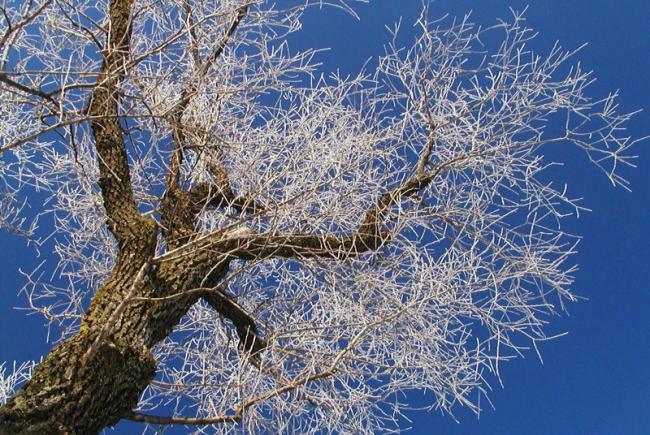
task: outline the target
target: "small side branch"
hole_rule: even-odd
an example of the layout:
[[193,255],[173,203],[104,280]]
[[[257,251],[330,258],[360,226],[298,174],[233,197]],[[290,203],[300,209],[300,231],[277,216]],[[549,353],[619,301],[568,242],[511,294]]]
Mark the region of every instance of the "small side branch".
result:
[[9,78],[5,72],[0,72],[0,82],[1,82],[15,89],[24,93],[44,99],[51,103],[56,105],[58,104],[49,94],[42,91],[38,89],[31,88]]
[[206,183],[202,183],[192,188],[189,192],[192,203],[202,208],[206,206],[218,208],[224,208],[228,207],[236,209],[240,213],[246,212],[256,214],[266,210],[261,204],[256,203],[254,199],[235,195],[229,184],[218,184],[214,185]]
[[241,421],[241,415],[228,415],[209,418],[198,418],[176,417],[156,416],[132,412],[125,416],[124,417],[125,419],[137,422],[162,425],[207,425],[225,423],[235,423]]
[[28,25],[48,7],[52,2],[52,0],[46,0],[32,12],[25,15],[18,23],[12,23],[9,18],[4,7],[0,7],[1,12],[2,10],[3,17],[6,23],[6,29],[0,40],[0,48],[4,47],[13,35]]

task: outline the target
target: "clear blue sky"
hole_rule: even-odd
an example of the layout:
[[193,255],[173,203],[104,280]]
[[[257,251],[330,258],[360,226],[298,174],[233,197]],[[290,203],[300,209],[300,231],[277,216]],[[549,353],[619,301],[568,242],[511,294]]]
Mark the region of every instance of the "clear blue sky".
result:
[[[648,277],[650,257],[650,151],[648,145],[639,147],[638,169],[627,173],[632,185],[633,193],[613,188],[597,169],[590,167],[580,153],[571,154],[565,177],[575,196],[582,196],[593,212],[585,214],[564,228],[585,237],[574,260],[580,265],[574,290],[587,300],[569,306],[569,316],[556,318],[551,330],[555,332],[567,331],[569,335],[542,345],[543,365],[532,352],[502,368],[503,388],[496,384],[490,396],[495,410],[486,403],[479,419],[465,409],[458,409],[456,415],[460,423],[434,412],[413,414],[413,434],[650,434],[650,297]],[[638,0],[585,0],[503,1],[437,0],[432,7],[433,15],[461,15],[472,9],[474,22],[492,24],[497,17],[509,17],[508,6],[520,9],[529,4],[528,24],[540,32],[536,45],[543,49],[559,39],[567,49],[590,43],[579,56],[585,68],[594,70],[598,80],[593,89],[595,96],[603,96],[611,90],[620,89],[622,110],[646,109],[628,127],[632,137],[650,134],[650,2]],[[373,0],[370,4],[358,7],[361,22],[335,11],[309,13],[299,39],[301,46],[332,47],[323,57],[326,69],[355,73],[369,57],[379,55],[389,36],[383,27],[403,15],[405,24],[412,22],[420,10],[421,0]],[[38,261],[21,240],[9,236],[0,230],[0,361],[37,359],[48,350],[41,318],[25,316],[11,308],[24,303],[14,295],[23,282],[15,269],[22,267],[27,270]],[[414,405],[422,403],[422,395],[415,393],[408,397]],[[134,433],[133,426],[122,425],[115,433]]]

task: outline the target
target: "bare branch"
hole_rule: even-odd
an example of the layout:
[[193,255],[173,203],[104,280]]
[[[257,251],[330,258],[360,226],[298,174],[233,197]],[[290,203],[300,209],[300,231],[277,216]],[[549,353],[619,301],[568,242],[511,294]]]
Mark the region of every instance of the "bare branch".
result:
[[33,89],[20,83],[13,80],[7,76],[4,72],[0,72],[0,82],[4,83],[22,92],[42,98],[48,101],[53,104],[57,105],[57,102],[52,98],[50,94],[37,89]]
[[132,188],[126,148],[119,119],[118,105],[120,78],[129,55],[129,47],[131,28],[131,14],[132,0],[111,0],[109,18],[110,30],[107,39],[101,73],[94,89],[88,115],[105,117],[92,122],[92,126],[100,171],[100,185],[108,218],[108,226],[120,243],[124,243],[130,233],[135,222],[140,218],[135,201]]
[[150,424],[171,425],[207,425],[225,423],[235,423],[241,421],[241,416],[226,416],[203,418],[175,417],[154,416],[135,412],[131,412],[123,418],[133,421]]
[[[217,60],[224,50],[241,22],[248,12],[250,0],[246,0],[243,5],[237,8],[235,12],[235,16],[222,38],[212,52],[204,62],[201,62],[198,56],[198,51],[193,50],[194,59],[199,61],[195,66],[197,70],[192,81],[189,82],[187,88],[184,89],[178,102],[173,109],[170,117],[173,129],[174,149],[171,159],[167,181],[167,186],[168,190],[178,186],[180,168],[183,158],[183,149],[185,140],[181,120],[184,112],[195,95],[202,80],[216,60]],[[188,3],[185,3],[185,11],[191,21],[191,11]],[[197,41],[190,26],[190,33],[192,41]]]
[[259,334],[255,321],[247,312],[220,289],[212,291],[206,291],[202,294],[202,298],[216,311],[233,322],[240,340],[240,344],[244,350],[254,356],[263,350],[267,347],[267,343]]

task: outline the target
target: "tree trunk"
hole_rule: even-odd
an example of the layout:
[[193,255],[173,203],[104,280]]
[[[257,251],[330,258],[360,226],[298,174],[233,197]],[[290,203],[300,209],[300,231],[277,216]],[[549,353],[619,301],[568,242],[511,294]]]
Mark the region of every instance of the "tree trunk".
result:
[[34,434],[53,433],[86,434],[97,433],[104,427],[114,425],[128,412],[135,408],[140,396],[155,374],[156,364],[149,348],[166,336],[191,305],[197,300],[198,296],[182,296],[165,303],[142,301],[136,298],[164,297],[171,292],[182,291],[201,271],[185,274],[181,270],[192,265],[189,259],[161,264],[158,268],[149,266],[155,252],[156,226],[154,222],[142,218],[132,226],[134,236],[122,246],[111,276],[99,290],[84,318],[79,332],[63,343],[54,348],[36,370],[32,378],[0,411],[0,434]]

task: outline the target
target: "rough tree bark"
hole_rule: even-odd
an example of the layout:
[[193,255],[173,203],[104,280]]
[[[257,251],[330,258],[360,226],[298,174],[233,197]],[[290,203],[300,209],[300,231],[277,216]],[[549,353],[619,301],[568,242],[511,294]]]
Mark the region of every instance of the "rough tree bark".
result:
[[[31,379],[0,411],[0,434],[39,434],[46,433],[91,434],[113,425],[123,418],[131,417],[141,395],[155,375],[157,365],[149,349],[169,334],[189,308],[201,298],[233,324],[240,338],[240,345],[254,356],[265,348],[264,339],[258,335],[254,319],[217,287],[227,271],[231,258],[254,259],[274,257],[311,256],[341,258],[374,249],[387,240],[388,235],[379,231],[379,221],[396,196],[412,194],[427,184],[431,178],[420,171],[403,185],[384,195],[375,207],[370,208],[358,233],[348,237],[320,236],[305,234],[258,234],[230,237],[226,231],[220,231],[201,238],[195,235],[195,219],[204,207],[219,207],[226,203],[242,212],[260,212],[264,208],[249,198],[238,197],[229,186],[227,175],[217,162],[211,169],[216,185],[201,184],[188,191],[183,190],[179,182],[184,140],[180,119],[193,93],[193,89],[186,89],[171,117],[175,149],[170,162],[166,191],[160,206],[161,224],[140,214],[132,190],[124,133],[120,124],[119,91],[121,76],[129,59],[130,26],[133,1],[129,0],[110,0],[109,31],[103,55],[103,64],[89,104],[88,114],[91,118],[100,173],[99,181],[109,229],[118,242],[117,259],[111,275],[96,293],[77,333],[53,349],[36,370]],[[244,4],[237,12],[223,39],[201,66],[204,74],[219,55],[249,8]],[[166,254],[155,258],[159,229],[168,249]]]
[[[139,214],[133,197],[126,151],[118,115],[118,93],[120,74],[128,58],[132,0],[110,0],[110,31],[104,52],[104,62],[89,108],[89,115],[95,119],[92,124],[100,170],[100,184],[110,230],[118,241],[119,251],[112,274],[96,294],[77,334],[53,349],[35,372],[32,379],[0,410],[0,432],[4,434],[23,433],[95,433],[116,423],[136,406],[139,397],[155,374],[156,364],[149,349],[167,335],[187,310],[202,295],[198,292],[183,295],[186,290],[197,288],[207,278],[217,280],[227,271],[227,257],[217,255],[209,261],[205,252],[153,264],[158,228],[156,222]],[[164,220],[175,228],[167,231],[168,238],[194,227],[189,195],[172,188],[175,207],[169,207]],[[207,301],[234,322],[240,335],[245,338],[256,327],[239,307],[221,293],[206,294]],[[173,293],[181,295],[164,302],[142,302],[142,298],[163,298]],[[252,349],[259,344],[244,340],[244,344]]]

